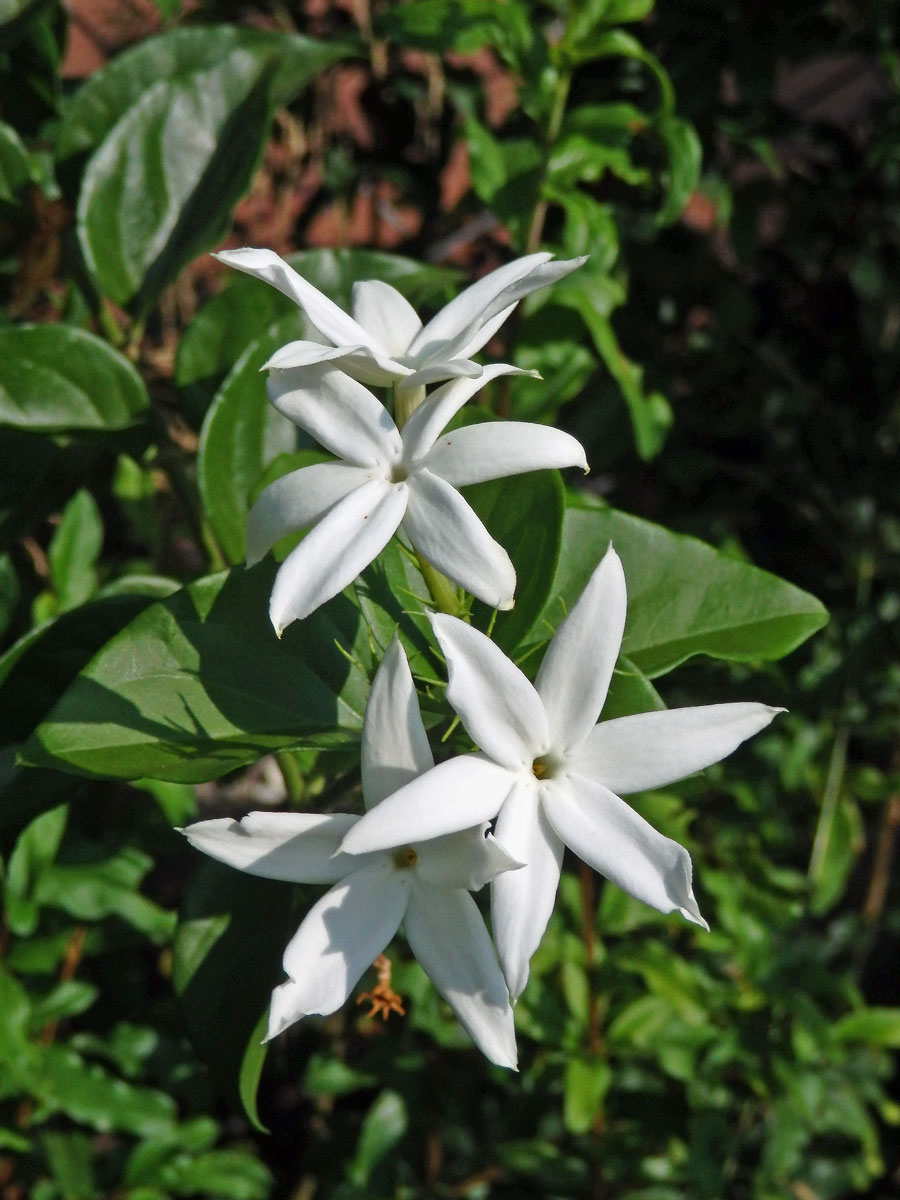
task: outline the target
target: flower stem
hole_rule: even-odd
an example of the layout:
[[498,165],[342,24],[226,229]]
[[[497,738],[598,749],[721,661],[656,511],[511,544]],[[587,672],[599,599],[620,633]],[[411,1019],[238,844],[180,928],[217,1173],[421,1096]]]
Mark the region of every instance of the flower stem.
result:
[[304,801],[305,795],[305,785],[302,773],[296,760],[288,750],[275,753],[275,758],[282,776],[289,801],[295,805]]
[[403,388],[398,385],[394,385],[394,417],[397,428],[401,430],[409,418],[424,400],[426,392],[424,387],[417,387]]
[[438,571],[416,549],[416,556],[419,570],[427,586],[438,611],[454,616],[461,616],[462,608],[456,589],[447,577]]
[[[417,549],[415,549],[418,566],[436,606],[439,611],[455,616],[460,615],[462,609],[456,589],[448,579],[431,565]],[[397,428],[401,430],[412,414],[424,401],[426,392],[424,387],[403,388],[398,385],[394,385],[394,418]]]

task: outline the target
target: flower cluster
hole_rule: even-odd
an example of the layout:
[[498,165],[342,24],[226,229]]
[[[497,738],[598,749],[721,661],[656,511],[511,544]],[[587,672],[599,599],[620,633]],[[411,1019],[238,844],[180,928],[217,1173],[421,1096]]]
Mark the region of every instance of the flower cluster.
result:
[[[705,928],[693,891],[690,854],[647,823],[621,796],[669,784],[718,761],[767,725],[779,710],[751,702],[650,712],[599,722],[626,627],[626,584],[621,562],[611,546],[548,646],[533,683],[487,636],[447,611],[428,614],[448,670],[447,699],[477,749],[434,764],[404,649],[395,637],[375,675],[364,719],[361,754],[364,815],[272,812],[196,823],[183,831],[196,848],[239,869],[276,879],[332,885],[305,917],[284,953],[285,982],[272,993],[268,1038],[307,1015],[334,1013],[402,925],[410,948],[480,1049],[496,1064],[516,1067],[512,1011],[553,908],[565,846],[632,896],[663,912],[676,911]],[[288,475],[265,488],[249,516],[248,561],[257,561],[287,532],[313,527],[278,569],[269,610],[277,635],[348,585],[400,529],[430,579],[444,577],[498,609],[512,607],[516,579],[512,563],[457,490],[467,484],[540,468],[587,466],[581,444],[557,429],[513,422],[483,423],[444,433],[449,421],[488,380],[518,371],[509,365],[481,366],[472,361],[522,297],[575,269],[582,260],[554,263],[546,253],[519,259],[468,288],[424,327],[403,297],[386,283],[356,283],[351,318],[271,252],[247,249],[219,255],[231,265],[260,277],[294,299],[330,345],[294,341],[268,362],[270,401],[336,457]],[[493,942],[470,892],[490,883]],[[394,417],[363,384],[393,387]],[[426,384],[444,383],[426,396]]]

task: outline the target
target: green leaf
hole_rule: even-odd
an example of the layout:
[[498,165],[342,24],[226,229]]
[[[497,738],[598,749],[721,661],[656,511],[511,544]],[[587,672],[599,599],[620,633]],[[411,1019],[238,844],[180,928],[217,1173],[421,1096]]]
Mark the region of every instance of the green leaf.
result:
[[92,922],[111,916],[118,917],[142,933],[155,944],[161,944],[169,939],[174,929],[174,916],[137,891],[144,877],[153,865],[153,859],[134,847],[125,847],[113,856],[103,861],[80,864],[52,864],[42,872],[37,885],[35,898],[39,905],[57,908],[78,920]]
[[[506,549],[516,570],[517,578],[514,609],[497,614],[493,638],[508,653],[520,644],[550,598],[554,573],[560,550],[565,500],[561,477],[558,471],[542,471],[483,483],[465,488],[464,495],[496,541]],[[474,622],[484,629],[494,612],[484,603],[476,600],[472,609]]]
[[588,1133],[597,1117],[601,1114],[605,1097],[612,1082],[612,1070],[607,1060],[570,1055],[565,1067],[563,1119],[568,1131],[576,1135]]
[[594,36],[563,42],[559,48],[559,54],[573,66],[606,58],[626,58],[647,66],[655,81],[659,94],[658,115],[670,114],[675,108],[675,93],[670,77],[658,59],[650,52],[631,34],[621,29],[613,29],[601,32]]
[[858,1041],[900,1050],[900,1008],[880,1007],[867,1007],[851,1013],[839,1019],[833,1027],[833,1033],[840,1041]]
[[65,831],[69,805],[63,804],[37,817],[29,823],[16,842],[10,857],[3,885],[4,905],[7,923],[14,934],[21,937],[31,936],[38,924],[40,905],[35,894],[42,875],[55,858]]
[[56,154],[60,161],[96,148],[113,130],[125,113],[135,106],[161,80],[176,85],[223,63],[227,58],[237,55],[254,58],[258,63],[274,63],[273,96],[276,103],[286,103],[327,67],[356,51],[352,42],[334,40],[324,43],[299,35],[287,35],[232,25],[205,26],[172,31],[140,42],[91,75],[66,103]]
[[151,597],[134,592],[97,599],[28,632],[0,658],[0,742],[18,743],[25,740],[71,684],[81,670],[102,646],[147,606],[152,597],[154,580],[150,579]]
[[[241,1102],[252,1124],[263,1130],[257,1111],[256,1092],[266,1052],[262,1042],[270,992],[285,979],[280,960],[295,925],[290,885],[257,877],[199,858],[199,865],[185,895],[173,949],[173,983],[181,1003],[189,1033],[198,1052],[208,1064],[213,1081],[228,1096]],[[241,978],[241,988],[233,987],[236,976]]]
[[408,1126],[408,1118],[404,1101],[399,1093],[385,1088],[375,1100],[364,1119],[353,1157],[347,1169],[348,1179],[358,1187],[364,1188],[377,1164],[405,1134]]
[[5,49],[20,39],[28,29],[29,25],[39,17],[45,9],[49,8],[53,0],[0,0],[0,49]]
[[[211,299],[185,331],[176,354],[175,382],[184,392],[191,419],[199,420],[222,381],[254,339],[262,337],[275,321],[292,313],[301,324],[292,337],[320,337],[311,331],[297,305],[273,288],[249,276],[231,273],[229,286]],[[407,257],[362,249],[312,250],[290,256],[289,263],[344,310],[350,310],[353,284],[356,280],[376,279],[395,285],[414,306],[441,304],[451,297],[460,274],[456,270],[420,263]]]
[[[698,540],[617,511],[587,497],[573,496],[564,517],[562,547],[550,600],[540,618],[554,628],[576,600],[611,541],[623,561],[630,603],[622,652],[647,678],[656,678],[697,653],[734,661],[776,660],[789,653],[825,624],[828,613],[817,599],[784,580],[725,555]],[[545,640],[540,621],[532,630],[533,640]]]
[[235,51],[218,65],[174,81],[160,77],[125,114],[92,156],[84,175],[78,203],[77,232],[85,261],[101,290],[116,303],[143,315],[180,268],[227,233],[232,209],[245,192],[262,152],[270,121],[270,86],[274,64],[243,51]]
[[0,425],[32,432],[89,432],[121,430],[137,423],[150,402],[141,377],[127,359],[95,335],[65,324],[19,325],[0,331]]
[[83,605],[97,589],[96,565],[102,546],[104,533],[102,519],[97,505],[89,491],[80,489],[66,507],[48,548],[48,562],[60,612]]
[[667,152],[668,166],[664,179],[664,201],[656,216],[656,225],[661,226],[668,225],[679,219],[699,182],[702,159],[702,147],[696,131],[690,123],[678,117],[668,116],[655,123],[655,131],[662,141]]
[[229,562],[236,564],[243,561],[245,554],[245,530],[252,492],[269,463],[280,454],[292,452],[297,446],[297,427],[268,403],[265,376],[260,369],[277,348],[296,338],[317,339],[315,332],[295,306],[294,311],[276,321],[264,335],[252,342],[236,364],[210,406],[201,432],[198,456],[197,481],[204,507],[218,543]]
[[0,202],[12,205],[17,202],[21,189],[29,182],[30,176],[29,160],[27,149],[14,129],[4,122],[0,121]]
[[651,682],[626,655],[620,655],[602,711],[602,718],[606,720],[638,713],[665,709],[665,704]]
[[59,1185],[62,1200],[93,1200],[97,1195],[93,1171],[93,1147],[90,1137],[81,1133],[61,1133],[45,1132],[41,1138],[53,1176]]
[[274,750],[296,746],[349,745],[358,741],[369,686],[367,676],[336,650],[335,641],[368,666],[372,659],[356,608],[340,595],[306,620],[292,625],[279,643],[266,616],[274,566],[267,562],[251,570],[240,568],[201,579],[163,601],[154,603],[109,641],[74,681],[22,751],[23,762],[93,775],[130,779],[146,776],[190,783],[216,777]]

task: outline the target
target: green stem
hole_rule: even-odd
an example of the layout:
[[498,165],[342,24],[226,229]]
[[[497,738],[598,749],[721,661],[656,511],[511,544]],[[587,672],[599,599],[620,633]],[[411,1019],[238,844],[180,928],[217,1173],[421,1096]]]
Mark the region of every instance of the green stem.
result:
[[419,570],[423,577],[438,611],[454,616],[460,616],[463,610],[456,589],[446,577],[438,571],[416,549],[416,556]]
[[[438,571],[416,549],[416,556],[420,572],[439,611],[456,616],[460,615],[462,609],[456,589],[446,577]],[[394,385],[394,417],[397,427],[401,430],[412,414],[425,399],[426,391],[424,387],[403,388],[399,385]]]
[[305,785],[302,773],[296,760],[288,750],[275,753],[275,758],[283,778],[288,798],[291,803],[295,805],[303,803],[305,796]]
[[116,320],[106,300],[101,297],[96,313],[101,331],[106,339],[116,348],[122,348],[126,340],[126,335]]
[[[550,111],[544,133],[541,176],[545,176],[553,146],[559,135],[567,103],[572,80],[572,71],[566,70],[561,72],[557,82]],[[533,253],[538,250],[543,234],[548,205],[547,200],[541,195],[538,199],[533,212],[526,243],[526,253]]]
[[425,399],[426,392],[425,387],[416,387],[404,388],[399,385],[394,385],[394,417],[397,428],[401,430],[409,418]]

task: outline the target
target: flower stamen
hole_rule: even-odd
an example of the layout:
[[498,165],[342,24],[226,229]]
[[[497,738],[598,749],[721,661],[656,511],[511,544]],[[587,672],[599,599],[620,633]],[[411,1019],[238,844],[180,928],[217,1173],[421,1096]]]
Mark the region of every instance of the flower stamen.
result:
[[406,1015],[402,997],[391,988],[391,961],[383,952],[375,960],[373,964],[377,978],[377,984],[373,989],[360,993],[356,1001],[357,1005],[368,1002],[372,1005],[366,1016],[369,1020],[379,1014],[385,1022],[392,1011],[400,1015]]
[[393,857],[393,863],[396,868],[401,869],[409,869],[415,865],[418,855],[412,847],[408,846],[397,851]]

